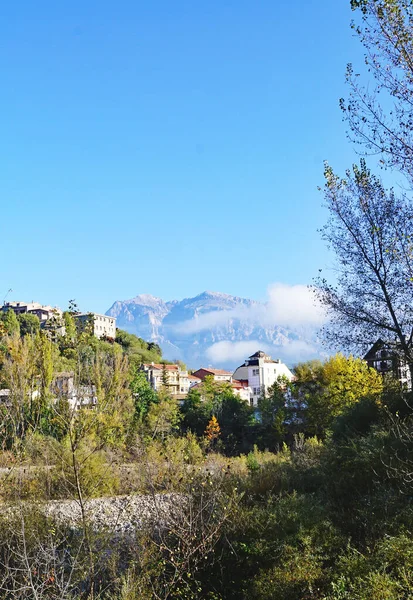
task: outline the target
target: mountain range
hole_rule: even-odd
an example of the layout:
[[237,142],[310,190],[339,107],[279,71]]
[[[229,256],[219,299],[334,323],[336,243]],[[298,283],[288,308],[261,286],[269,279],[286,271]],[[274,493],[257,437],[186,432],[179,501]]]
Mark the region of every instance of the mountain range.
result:
[[300,361],[321,356],[321,350],[317,343],[315,330],[277,325],[272,317],[267,304],[218,292],[206,291],[196,296],[179,300],[166,301],[148,294],[141,294],[129,300],[116,301],[105,314],[117,318],[117,326],[146,340],[158,343],[161,347],[165,358],[171,360],[182,360],[189,368],[197,368],[203,366],[234,368],[248,356],[258,350],[263,350],[269,353],[275,358],[279,358],[291,366]]

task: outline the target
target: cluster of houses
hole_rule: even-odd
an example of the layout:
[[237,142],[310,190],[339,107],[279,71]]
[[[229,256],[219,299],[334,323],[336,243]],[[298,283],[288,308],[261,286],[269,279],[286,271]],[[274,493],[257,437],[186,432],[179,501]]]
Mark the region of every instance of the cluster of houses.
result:
[[[96,389],[95,385],[76,385],[74,373],[70,372],[55,373],[51,387],[51,393],[57,398],[66,398],[72,410],[77,410],[85,406],[92,407],[97,405]],[[23,302],[12,301],[3,304],[0,309],[3,313],[12,310],[16,315],[29,314],[36,316],[39,320],[41,329],[50,330],[61,335],[65,335],[65,328],[63,318],[63,311],[59,308],[41,304],[37,302]],[[97,338],[105,337],[115,339],[116,335],[116,319],[109,316],[91,312],[92,313],[78,313],[73,315],[76,323],[80,330],[87,328]],[[10,404],[10,390],[3,388],[0,392],[0,403]],[[39,392],[35,388],[31,393],[31,398],[35,399]]]
[[[273,359],[263,351],[257,351],[246,359],[234,372],[210,367],[203,367],[191,373],[177,364],[164,364],[146,363],[141,365],[141,369],[145,374],[147,380],[155,391],[166,388],[169,394],[177,399],[182,400],[186,397],[190,389],[203,389],[202,385],[206,378],[217,383],[226,383],[236,395],[253,407],[257,407],[259,397],[281,377],[289,381],[295,377],[288,367],[278,359]],[[368,364],[382,374],[391,373],[408,389],[412,388],[411,372],[396,344],[379,339],[372,346],[363,358]],[[94,386],[76,386],[73,373],[68,372],[56,374],[52,386],[56,397],[66,397],[72,409],[97,405],[96,391]],[[39,319],[41,329],[52,329],[62,335],[65,335],[63,313],[58,307],[46,306],[36,302],[7,302],[0,308],[1,312],[11,310],[17,315],[25,313],[35,315]],[[106,337],[114,339],[116,335],[116,318],[96,313],[78,313],[73,315],[80,329],[88,328],[98,338]],[[8,402],[10,394],[9,390],[0,390],[0,402]]]
[[167,386],[169,394],[178,399],[183,399],[192,388],[199,388],[207,377],[212,381],[219,383],[227,382],[235,394],[252,406],[257,406],[260,395],[281,377],[286,377],[290,382],[294,376],[287,366],[279,360],[274,360],[266,352],[258,351],[246,359],[244,363],[233,372],[214,368],[201,368],[191,374],[184,370],[178,365],[167,365],[151,363],[142,365],[141,369],[146,375],[148,381],[155,391]]
[[[278,359],[273,359],[263,351],[258,351],[247,358],[243,364],[236,368],[234,372],[208,367],[199,369],[191,374],[184,370],[179,365],[143,364],[141,367],[154,390],[158,390],[166,386],[169,393],[174,397],[181,400],[188,394],[189,390],[199,388],[207,377],[214,382],[227,382],[231,387],[233,392],[252,406],[256,408],[260,396],[282,377],[290,381],[294,380],[294,375],[287,366]],[[384,375],[391,374],[398,379],[407,390],[412,390],[412,382],[410,369],[403,357],[397,344],[386,342],[379,338],[372,346],[363,358],[368,365]]]
[[[65,330],[63,320],[63,311],[59,308],[41,304],[37,302],[21,302],[11,301],[3,304],[0,310],[4,312],[11,310],[17,315],[24,314],[32,314],[39,318],[41,329],[52,328],[61,335],[65,335]],[[99,338],[103,337],[116,338],[116,319],[106,315],[91,312],[89,313],[79,313],[72,315],[80,329],[89,326],[94,336]]]

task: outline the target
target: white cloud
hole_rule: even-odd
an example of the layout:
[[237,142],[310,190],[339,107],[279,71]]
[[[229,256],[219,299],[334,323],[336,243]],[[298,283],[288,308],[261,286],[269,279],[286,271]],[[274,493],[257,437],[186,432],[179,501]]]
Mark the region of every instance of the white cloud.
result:
[[320,356],[320,350],[313,345],[303,340],[293,340],[281,346],[274,347],[274,351],[278,352],[279,356],[286,362],[290,364],[291,362],[296,363],[308,360]]
[[267,304],[267,308],[271,322],[283,326],[295,328],[301,326],[308,327],[321,326],[325,319],[325,314],[321,306],[317,304],[313,293],[306,285],[289,285],[280,283],[276,283],[269,286],[268,292],[269,300]]
[[206,357],[210,360],[212,365],[231,364],[241,363],[251,355],[259,350],[261,350],[269,354],[274,358],[279,358],[289,366],[315,358],[321,358],[320,349],[310,343],[303,340],[289,340],[281,345],[274,345],[255,340],[234,342],[230,341],[222,341],[212,344],[206,351]]
[[316,304],[316,300],[310,289],[305,285],[289,285],[281,283],[274,283],[268,287],[268,301],[264,304],[254,303],[250,306],[242,305],[229,310],[213,311],[198,315],[192,319],[180,323],[176,328],[183,332],[190,334],[222,326],[227,326],[231,320],[241,320],[255,326],[269,327],[277,325],[291,329],[320,327],[325,320],[325,315],[321,307]]
[[207,349],[206,354],[208,359],[214,364],[218,364],[228,362],[234,362],[243,361],[249,356],[258,350],[262,350],[268,352],[270,347],[258,341],[251,340],[249,341],[232,342],[230,341],[221,341],[214,344]]
[[245,321],[250,321],[253,316],[253,311],[247,307],[238,307],[228,310],[216,310],[200,314],[191,319],[178,324],[176,328],[187,333],[194,333],[222,326],[227,326],[231,320],[238,319]]

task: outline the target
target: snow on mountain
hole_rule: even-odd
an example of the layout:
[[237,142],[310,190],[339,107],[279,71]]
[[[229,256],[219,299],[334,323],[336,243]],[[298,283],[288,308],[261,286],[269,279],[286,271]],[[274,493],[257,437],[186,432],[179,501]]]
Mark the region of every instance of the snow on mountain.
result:
[[195,368],[208,365],[234,367],[250,354],[260,349],[269,352],[275,358],[280,358],[290,365],[302,360],[317,357],[320,353],[315,340],[315,331],[290,328],[272,323],[266,304],[217,292],[206,291],[194,297],[166,302],[148,294],[141,294],[130,300],[115,302],[106,314],[117,318],[117,326],[150,341],[155,341],[161,345],[165,358],[172,360],[177,359],[183,360],[189,367]]

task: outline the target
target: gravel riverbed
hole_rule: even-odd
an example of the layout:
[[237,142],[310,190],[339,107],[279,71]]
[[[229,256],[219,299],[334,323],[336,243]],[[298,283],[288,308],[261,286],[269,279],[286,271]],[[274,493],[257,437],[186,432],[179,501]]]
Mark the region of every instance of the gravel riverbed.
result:
[[[85,516],[92,527],[97,530],[109,529],[112,533],[123,534],[131,533],[151,524],[163,528],[168,526],[168,522],[183,504],[183,498],[175,494],[157,494],[152,496],[148,495],[136,495],[96,498],[85,501]],[[49,501],[45,506],[46,515],[54,518],[58,521],[74,527],[81,526],[82,520],[82,514],[79,502],[74,500]]]

